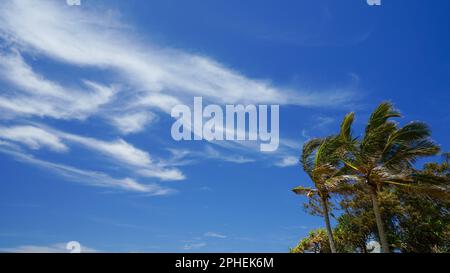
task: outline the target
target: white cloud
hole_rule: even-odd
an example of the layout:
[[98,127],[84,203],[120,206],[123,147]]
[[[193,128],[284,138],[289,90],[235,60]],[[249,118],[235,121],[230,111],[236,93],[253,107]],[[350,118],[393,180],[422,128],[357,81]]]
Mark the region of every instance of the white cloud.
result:
[[[265,79],[253,79],[209,57],[168,48],[163,48],[134,36],[110,15],[104,16],[86,6],[75,9],[57,1],[5,0],[0,6],[0,41],[2,48],[0,55],[0,80],[7,83],[0,92],[0,108],[2,119],[19,116],[30,122],[36,117],[70,120],[75,119],[88,123],[93,115],[100,117],[102,121],[114,126],[123,134],[143,132],[148,124],[154,120],[157,114],[167,115],[175,104],[191,103],[192,96],[203,96],[206,102],[225,103],[259,103],[290,104],[304,106],[340,106],[353,98],[350,92],[334,89],[328,92],[316,92],[308,90],[294,90],[278,86]],[[24,144],[34,149],[45,147],[58,151],[67,150],[67,144],[77,144],[103,155],[121,167],[125,166],[138,176],[157,178],[164,180],[185,180],[184,174],[173,166],[179,163],[153,158],[149,152],[139,149],[120,137],[108,141],[66,133],[55,130],[29,129],[5,134],[3,139]],[[226,153],[208,147],[193,157],[214,159],[241,164],[251,162],[260,157],[256,145],[245,143],[216,142],[221,148],[236,151],[243,154]],[[31,57],[36,60],[50,60],[69,68],[76,68],[70,84],[49,79],[48,71],[36,71],[27,59]],[[91,69],[102,73],[101,81],[86,80],[77,72]],[[131,180],[103,179],[128,188],[145,190]],[[287,146],[281,146],[276,159],[290,154],[292,150]],[[182,155],[183,163],[196,161],[194,159],[185,159],[187,155]],[[291,161],[281,161],[284,165]],[[77,172],[83,178],[83,172]]]
[[0,107],[18,115],[32,115],[44,117],[49,117],[61,119],[83,119],[92,114],[98,111],[101,106],[109,102],[116,92],[115,88],[110,86],[106,86],[90,81],[82,80],[83,86],[70,88],[64,87],[58,83],[48,80],[43,76],[38,74],[27,64],[19,53],[16,52],[11,54],[0,54],[0,77],[12,85],[14,92],[3,90],[3,94],[0,98]]
[[332,117],[323,116],[319,116],[315,118],[315,121],[316,123],[314,127],[317,128],[325,128],[327,127],[335,121],[336,120]]
[[167,166],[159,162],[155,162],[147,152],[137,148],[122,139],[120,139],[113,141],[104,141],[92,138],[71,134],[59,132],[58,135],[62,138],[82,145],[91,150],[96,151],[119,163],[125,164],[130,167],[133,171],[142,176],[149,177],[155,177],[164,180],[182,180],[186,178],[179,169],[165,167]]
[[183,248],[185,250],[193,250],[202,248],[206,246],[207,244],[203,242],[201,242],[197,243],[185,244]]
[[123,80],[140,90],[143,95],[151,95],[156,100],[161,99],[160,94],[167,101],[175,101],[186,96],[200,95],[213,101],[233,103],[272,103],[306,105],[338,105],[346,102],[352,97],[344,90],[336,90],[329,92],[296,91],[277,87],[266,80],[251,79],[232,69],[210,58],[171,49],[163,49],[151,44],[144,44],[129,35],[122,29],[101,22],[102,15],[83,9],[73,10],[65,5],[50,1],[9,0],[2,4],[0,12],[0,32],[3,37],[13,42],[19,50],[35,52],[70,64],[112,69],[120,74]]
[[250,163],[255,161],[255,159],[254,159],[240,155],[231,155],[222,153],[210,146],[206,146],[205,151],[201,156],[205,157],[209,159],[213,159],[239,164]]
[[89,149],[96,151],[105,155],[117,161],[134,166],[139,166],[144,167],[152,164],[152,160],[149,154],[142,150],[138,149],[132,145],[121,139],[109,142],[96,139],[67,133],[59,132],[59,136],[64,139],[77,143],[81,144]]
[[183,166],[195,164],[200,160],[214,160],[239,164],[246,164],[254,162],[263,162],[272,166],[283,168],[298,165],[298,156],[294,156],[301,148],[301,142],[288,139],[282,139],[278,151],[271,153],[261,153],[256,142],[211,142],[214,144],[218,144],[217,148],[207,144],[204,149],[191,150],[189,149],[177,149],[173,148],[167,149],[171,154],[171,158],[164,161],[168,166]]
[[74,167],[38,159],[28,154],[22,152],[0,147],[0,152],[2,152],[13,156],[16,160],[38,166],[54,172],[66,178],[71,181],[85,184],[91,186],[115,189],[143,193],[151,195],[165,195],[173,193],[172,189],[155,184],[148,184],[140,183],[130,178],[117,179],[101,172],[92,171],[80,169]]
[[218,238],[223,239],[227,238],[227,236],[219,233],[213,232],[207,232],[203,235],[206,237]]
[[169,166],[181,166],[192,165],[196,163],[200,160],[213,160],[226,162],[238,164],[244,164],[254,162],[256,161],[256,157],[246,156],[234,153],[227,152],[213,148],[211,145],[207,145],[204,149],[193,150],[185,149],[175,149],[173,148],[167,149],[171,154],[171,158],[164,160],[163,163]]
[[22,143],[26,145],[32,149],[39,149],[42,147],[46,147],[52,150],[60,152],[68,150],[68,147],[64,144],[58,136],[39,128],[31,126],[24,126],[4,127],[0,126],[0,138],[11,141]]
[[112,122],[121,132],[125,134],[136,133],[142,131],[146,125],[152,121],[155,117],[155,115],[151,113],[147,112],[139,112],[127,114],[120,116],[119,115],[112,117]]
[[150,168],[145,168],[137,170],[137,174],[138,174],[145,177],[156,177],[162,180],[171,181],[177,181],[186,179],[185,175],[179,170],[174,168],[170,169],[166,168],[148,167]]
[[287,156],[283,158],[282,157],[281,161],[275,163],[276,166],[283,167],[288,167],[295,166],[299,164],[299,159],[297,157],[291,156]]
[[[71,251],[66,248],[66,243],[56,243],[58,244],[53,244],[48,246],[28,245],[19,246],[11,248],[0,248],[0,252],[13,253],[71,253],[69,252]],[[97,250],[83,245],[81,245],[81,246],[81,252],[84,253],[92,253],[101,252]]]
[[[87,149],[101,154],[120,167],[126,167],[136,174],[146,177],[154,177],[163,180],[182,180],[186,178],[180,170],[170,167],[161,160],[153,160],[147,152],[137,148],[122,139],[118,139],[113,141],[106,141],[63,132],[49,128],[26,125],[22,126],[4,127],[0,126],[0,139],[7,140],[3,145],[11,145],[10,141],[24,144],[33,149],[38,149],[46,147],[59,152],[68,150],[67,142],[75,143],[81,145]],[[130,181],[122,181],[126,184]]]

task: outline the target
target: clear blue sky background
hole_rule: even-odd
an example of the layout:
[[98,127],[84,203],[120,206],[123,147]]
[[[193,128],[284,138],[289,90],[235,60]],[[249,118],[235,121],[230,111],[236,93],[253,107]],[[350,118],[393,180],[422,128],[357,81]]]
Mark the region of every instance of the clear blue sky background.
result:
[[[355,133],[359,134],[371,110],[381,101],[391,100],[404,115],[402,122],[421,120],[431,125],[434,139],[449,151],[450,93],[450,1],[383,1],[380,7],[369,7],[364,0],[338,1],[329,0],[299,1],[152,1],[84,0],[80,7],[67,7],[64,1],[53,1],[52,5],[67,12],[98,12],[120,22],[119,31],[130,33],[140,45],[181,51],[188,54],[204,56],[250,79],[263,79],[283,90],[307,90],[315,94],[328,90],[350,94],[345,103],[304,105],[280,105],[280,138],[294,141],[298,147],[309,137],[322,136],[335,132],[344,114],[350,111],[358,112]],[[39,159],[80,169],[101,172],[116,178],[129,177],[142,183],[152,183],[175,190],[172,194],[154,196],[137,192],[93,186],[42,166],[21,160],[7,152],[0,152],[0,249],[13,250],[24,246],[51,247],[75,239],[90,248],[105,251],[180,252],[184,251],[227,252],[285,252],[310,230],[322,226],[322,219],[307,215],[302,208],[303,198],[294,195],[290,189],[298,185],[310,185],[307,178],[298,165],[279,167],[269,156],[262,156],[239,149],[222,151],[232,158],[252,157],[252,162],[245,163],[199,155],[189,164],[171,166],[181,171],[186,178],[181,181],[161,181],[156,178],[142,177],[83,146],[67,142],[70,151],[59,153],[42,147],[33,149],[10,137],[2,141],[21,146],[20,151]],[[191,143],[171,141],[170,136],[171,117],[154,109],[158,118],[138,133],[124,135],[113,128],[101,117],[92,115],[83,121],[46,116],[17,114],[0,106],[0,127],[9,128],[26,124],[86,137],[110,141],[120,138],[137,148],[159,158],[170,158],[165,147],[202,151],[211,145],[205,142]],[[2,35],[0,50],[5,56],[18,49],[23,60],[38,73],[64,86],[79,84],[81,78],[106,84],[122,80],[106,67],[91,67],[65,62],[21,45],[11,45],[10,36]],[[15,86],[3,76],[0,82],[0,94],[11,96]],[[9,11],[7,6],[0,7],[3,21]],[[299,149],[288,150],[291,156],[299,156]],[[136,87],[131,84],[127,91],[120,91],[122,96]],[[2,33],[15,31],[2,26]],[[219,151],[223,148],[212,146]]]

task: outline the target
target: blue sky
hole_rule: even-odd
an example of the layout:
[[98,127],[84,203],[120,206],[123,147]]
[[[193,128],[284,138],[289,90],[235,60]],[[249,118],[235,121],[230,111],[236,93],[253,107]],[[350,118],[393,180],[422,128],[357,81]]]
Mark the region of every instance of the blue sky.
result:
[[[295,163],[302,143],[310,137],[322,136],[335,132],[343,115],[350,111],[357,111],[356,134],[360,132],[371,110],[381,101],[390,100],[404,113],[401,122],[420,120],[430,124],[434,139],[449,151],[450,52],[448,1],[383,1],[380,7],[369,7],[364,0],[340,1],[204,1],[82,0],[81,6],[68,6],[65,1],[6,0],[0,8],[0,247],[3,251],[62,251],[66,242],[76,240],[90,250],[135,252],[285,252],[311,229],[322,226],[322,219],[307,215],[302,208],[303,199],[289,191],[298,184],[309,185],[308,179]],[[177,103],[191,104],[194,96],[201,96],[208,102],[218,104],[280,104],[280,148],[274,153],[262,153],[251,143],[176,142],[172,140],[170,109]]]

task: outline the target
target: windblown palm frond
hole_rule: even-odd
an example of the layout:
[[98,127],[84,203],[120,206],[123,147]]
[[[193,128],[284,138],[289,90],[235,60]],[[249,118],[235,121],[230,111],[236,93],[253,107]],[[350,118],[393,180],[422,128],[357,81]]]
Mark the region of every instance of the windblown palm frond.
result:
[[402,117],[399,111],[395,110],[392,103],[388,102],[383,102],[373,111],[366,127],[366,134],[370,133],[372,131],[377,128],[386,124],[390,118],[398,117]]
[[355,115],[355,113],[351,112],[346,115],[343,120],[340,127],[340,136],[343,142],[347,144],[349,144],[353,142],[354,140],[352,136],[352,126],[354,121]]
[[324,186],[328,191],[333,192],[339,194],[349,194],[353,193],[357,189],[361,189],[360,185],[363,183],[362,178],[356,175],[338,175],[332,177],[325,181]]
[[316,189],[305,187],[299,186],[291,190],[298,195],[304,195],[308,197],[310,197],[317,193],[319,191]]
[[[360,144],[360,157],[372,157],[374,161],[381,156],[384,149],[386,145],[386,142],[390,135],[397,129],[397,124],[389,120],[390,118],[399,117],[401,116],[399,112],[395,110],[392,104],[388,102],[384,102],[379,105],[373,112],[370,117],[367,125],[365,130],[365,134]],[[371,159],[369,158],[365,158],[366,161]]]
[[427,125],[421,122],[412,122],[397,130],[390,135],[384,148],[382,161],[386,167],[395,170],[401,170],[407,168],[411,168],[413,163],[420,157],[435,155],[439,152],[440,148],[430,139],[431,131]]
[[394,147],[389,151],[386,152],[382,160],[384,165],[392,170],[396,171],[400,171],[406,168],[411,168],[418,158],[426,156],[431,156],[435,155],[439,152],[440,148],[432,141],[428,139],[419,139],[415,141],[412,141],[407,145],[402,146],[398,145]]
[[330,136],[325,138],[321,144],[318,148],[316,153],[315,158],[314,164],[316,168],[325,165],[335,165],[339,163],[341,157],[339,153],[339,148],[342,147],[342,141],[339,136]]
[[315,158],[314,154],[318,148],[323,142],[325,140],[318,138],[314,138],[304,143],[302,150],[301,160],[300,160],[304,171],[309,175],[311,176],[312,171],[314,167],[314,164]]
[[414,186],[416,186],[415,192],[424,194],[430,197],[439,199],[446,202],[450,202],[450,179],[445,176],[440,176],[421,172],[419,173],[414,173],[411,178],[415,181]]
[[412,140],[423,139],[430,137],[431,133],[429,126],[427,124],[420,122],[411,122],[390,135],[385,146],[385,150],[389,150],[392,146],[397,145],[408,145]]

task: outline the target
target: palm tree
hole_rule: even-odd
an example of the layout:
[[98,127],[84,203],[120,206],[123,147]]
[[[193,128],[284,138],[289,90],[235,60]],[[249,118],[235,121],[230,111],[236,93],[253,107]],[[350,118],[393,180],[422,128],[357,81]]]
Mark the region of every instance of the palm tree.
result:
[[409,185],[412,181],[413,170],[412,165],[419,157],[435,155],[439,152],[439,147],[430,140],[430,130],[426,124],[419,122],[412,122],[399,129],[397,124],[390,119],[400,117],[400,113],[394,109],[393,105],[388,102],[384,102],[377,107],[370,117],[363,137],[360,141],[352,137],[351,130],[354,119],[354,113],[349,113],[342,122],[340,136],[342,141],[345,143],[346,151],[342,158],[345,165],[351,168],[356,180],[363,184],[365,189],[370,195],[380,240],[383,252],[388,253],[390,250],[384,227],[378,199],[378,194],[385,185],[395,185],[400,186]]
[[305,195],[312,200],[318,199],[320,213],[324,218],[331,251],[332,253],[336,253],[336,247],[330,221],[330,193],[334,191],[335,180],[341,175],[341,169],[339,168],[340,160],[338,152],[341,145],[341,141],[338,135],[325,138],[316,138],[309,141],[304,144],[300,161],[304,170],[308,175],[314,184],[316,188],[311,188],[300,186],[293,189],[293,192],[297,194]]

